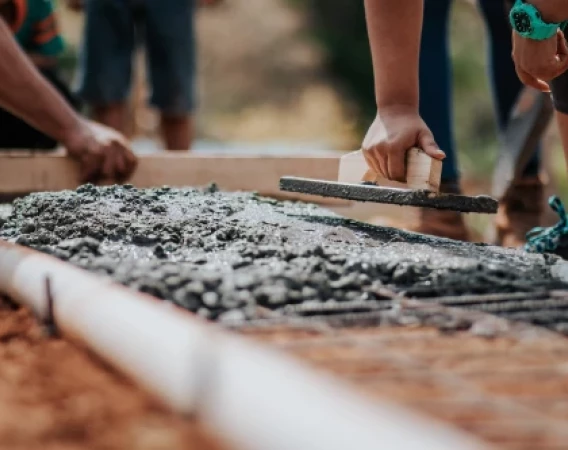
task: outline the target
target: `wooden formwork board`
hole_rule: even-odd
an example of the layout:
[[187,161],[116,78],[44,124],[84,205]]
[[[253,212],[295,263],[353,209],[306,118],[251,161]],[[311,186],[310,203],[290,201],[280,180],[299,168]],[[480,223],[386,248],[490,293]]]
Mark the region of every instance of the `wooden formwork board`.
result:
[[[224,191],[256,191],[263,195],[284,199],[311,201],[321,204],[338,205],[349,205],[346,201],[299,194],[284,193],[279,190],[279,178],[286,175],[332,180],[337,180],[339,158],[334,156],[293,156],[201,155],[165,153],[140,155],[138,168],[132,177],[127,182],[141,188],[167,185],[177,187],[206,185],[214,181]],[[78,168],[76,163],[61,152],[45,153],[21,151],[0,152],[0,194],[17,194],[44,191],[55,191],[67,189],[74,189],[80,185]]]

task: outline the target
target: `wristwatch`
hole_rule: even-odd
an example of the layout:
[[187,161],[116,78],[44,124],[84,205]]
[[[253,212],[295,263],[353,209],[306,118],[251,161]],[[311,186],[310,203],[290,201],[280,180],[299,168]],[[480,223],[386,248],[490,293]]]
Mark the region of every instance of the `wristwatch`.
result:
[[514,5],[509,14],[509,20],[514,31],[525,38],[539,41],[548,39],[554,36],[559,28],[564,28],[565,23],[547,23],[543,21],[540,12],[532,5],[522,0],[516,0]]

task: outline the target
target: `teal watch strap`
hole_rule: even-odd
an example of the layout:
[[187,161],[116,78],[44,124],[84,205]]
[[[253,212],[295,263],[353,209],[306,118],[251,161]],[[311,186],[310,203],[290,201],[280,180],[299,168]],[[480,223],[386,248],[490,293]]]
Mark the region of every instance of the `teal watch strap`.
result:
[[540,12],[532,5],[522,0],[516,0],[515,4],[511,10],[509,15],[509,19],[513,30],[523,37],[533,40],[545,40],[554,36],[559,28],[566,24],[554,23],[547,23],[543,21]]

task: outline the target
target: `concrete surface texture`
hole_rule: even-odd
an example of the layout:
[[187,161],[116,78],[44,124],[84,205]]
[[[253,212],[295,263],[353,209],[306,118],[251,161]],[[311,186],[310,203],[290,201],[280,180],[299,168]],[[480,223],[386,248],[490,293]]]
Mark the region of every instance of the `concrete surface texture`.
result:
[[1,222],[0,237],[37,249],[194,311],[207,318],[234,321],[260,317],[264,314],[279,315],[291,304],[318,305],[379,305],[385,301],[384,290],[416,297],[509,292],[529,292],[567,286],[551,275],[551,267],[559,260],[553,256],[531,255],[515,250],[459,242],[403,232],[395,229],[368,225],[342,218],[314,205],[275,201],[249,193],[219,193],[215,185],[202,189],[175,189],[167,187],[141,190],[128,186],[97,187],[86,184],[75,191],[34,194],[14,202],[11,214]]
[[281,177],[280,182],[281,191],[304,193],[364,202],[372,202],[405,206],[426,207],[444,210],[450,210],[462,212],[496,213],[498,208],[498,201],[488,196],[469,196],[450,194],[435,194],[429,191],[420,189],[404,189],[379,186],[372,183],[353,184],[294,177]]

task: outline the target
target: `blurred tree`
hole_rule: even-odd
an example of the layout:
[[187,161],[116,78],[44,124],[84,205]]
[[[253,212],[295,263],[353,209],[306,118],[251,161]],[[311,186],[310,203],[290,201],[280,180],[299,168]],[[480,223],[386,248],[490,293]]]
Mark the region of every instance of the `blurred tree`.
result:
[[374,95],[372,67],[366,27],[363,2],[351,0],[295,0],[296,4],[303,5],[306,9],[316,37],[327,52],[331,72],[336,76],[349,91],[360,107],[360,111],[365,119],[374,117],[376,110]]

